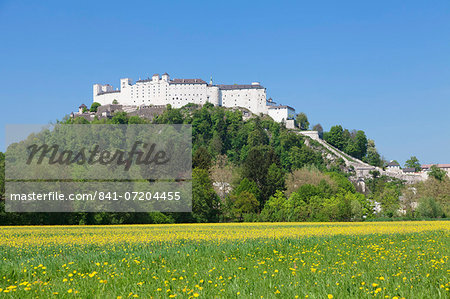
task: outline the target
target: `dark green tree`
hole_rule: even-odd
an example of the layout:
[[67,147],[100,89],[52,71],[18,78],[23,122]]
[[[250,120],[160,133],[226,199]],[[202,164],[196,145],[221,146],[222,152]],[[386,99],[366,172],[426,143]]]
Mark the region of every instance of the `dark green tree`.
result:
[[268,187],[267,182],[268,173],[269,167],[274,163],[278,165],[279,161],[272,147],[268,146],[260,146],[256,147],[253,147],[250,149],[242,167],[242,177],[250,180],[256,183],[261,192],[260,204],[263,206],[265,202],[270,196],[271,188]]
[[361,159],[366,156],[367,152],[368,142],[368,140],[364,131],[360,130],[359,129],[356,133],[354,140],[354,144],[356,145],[357,151],[357,155],[355,156],[356,158]]
[[332,127],[331,127],[330,131],[324,136],[326,141],[335,147],[341,150],[344,148],[345,144],[345,140],[343,135],[344,133],[343,129],[341,125],[336,125]]
[[251,147],[259,146],[260,145],[264,145],[268,144],[269,139],[262,125],[259,117],[257,117],[254,121],[253,128],[249,134],[248,137],[248,145]]
[[213,188],[212,182],[206,169],[195,168],[192,173],[192,177],[193,181],[192,186],[192,216],[196,222],[214,222],[218,220],[218,215],[219,211],[218,207],[219,199]]
[[421,170],[421,165],[418,158],[415,156],[411,156],[410,159],[406,160],[405,165],[404,163],[405,168],[414,168],[416,172]]
[[200,146],[195,152],[192,160],[193,168],[198,168],[202,169],[209,170],[212,164],[212,158],[206,147],[202,146]]
[[267,192],[269,195],[269,197],[275,194],[276,191],[285,191],[285,175],[282,169],[279,167],[274,163],[272,163],[269,168],[268,170],[267,179]]

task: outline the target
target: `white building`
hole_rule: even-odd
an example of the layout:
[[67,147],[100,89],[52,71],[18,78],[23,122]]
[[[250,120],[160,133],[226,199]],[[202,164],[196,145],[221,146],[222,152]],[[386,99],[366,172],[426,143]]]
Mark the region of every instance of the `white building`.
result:
[[125,78],[120,80],[120,89],[115,89],[109,84],[104,85],[98,84],[93,84],[93,102],[97,102],[102,105],[116,103],[124,105],[131,105],[135,106],[148,105],[165,105],[169,104],[175,108],[179,108],[191,103],[200,104],[202,105],[208,102],[218,106],[229,107],[237,107],[246,108],[256,115],[261,113],[270,115],[275,121],[281,122],[295,117],[295,110],[288,106],[275,106],[271,99],[267,100],[266,93],[266,89],[257,82],[246,85],[214,85],[211,80],[209,84],[201,79],[171,79],[166,72],[161,77],[157,74],[154,74],[151,79],[139,80],[133,84],[131,79]]
[[395,161],[391,160],[388,164],[387,163],[386,170],[391,171],[397,171],[397,172],[401,171],[401,167],[400,167],[399,163],[398,163]]
[[295,109],[289,106],[281,105],[277,106],[270,106],[268,109],[268,113],[275,121],[280,122],[285,122],[289,119],[294,119],[296,115],[295,110]]

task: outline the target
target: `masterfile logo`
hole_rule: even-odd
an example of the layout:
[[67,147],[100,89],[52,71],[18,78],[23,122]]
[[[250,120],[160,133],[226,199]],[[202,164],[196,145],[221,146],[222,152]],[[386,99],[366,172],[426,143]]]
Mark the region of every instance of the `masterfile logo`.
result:
[[192,129],[190,125],[93,125],[89,124],[81,125],[59,124],[46,128],[38,124],[33,133],[17,140],[16,136],[23,131],[22,125],[9,125],[6,132],[7,138],[15,142],[9,142],[5,157],[6,187],[6,210],[18,212],[59,212],[90,211],[139,212],[156,211],[187,212],[191,211],[192,149]]

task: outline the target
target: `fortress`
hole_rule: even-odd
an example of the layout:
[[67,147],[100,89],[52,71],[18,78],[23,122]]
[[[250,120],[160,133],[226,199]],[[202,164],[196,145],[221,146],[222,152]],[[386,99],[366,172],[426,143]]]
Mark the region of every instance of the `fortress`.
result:
[[157,106],[170,104],[173,108],[179,108],[190,103],[198,104],[202,105],[209,102],[217,106],[246,108],[255,114],[266,114],[272,117],[276,122],[285,122],[296,117],[295,109],[289,106],[279,105],[266,97],[266,89],[257,82],[246,85],[216,85],[210,80],[209,84],[201,79],[170,79],[169,74],[165,73],[162,76],[155,74],[150,78],[134,82],[129,78],[120,79],[120,89],[114,89],[112,85],[106,84],[105,85],[97,84],[93,84],[93,102],[97,102],[102,105],[113,104],[118,104],[126,106],[148,106],[153,105]]

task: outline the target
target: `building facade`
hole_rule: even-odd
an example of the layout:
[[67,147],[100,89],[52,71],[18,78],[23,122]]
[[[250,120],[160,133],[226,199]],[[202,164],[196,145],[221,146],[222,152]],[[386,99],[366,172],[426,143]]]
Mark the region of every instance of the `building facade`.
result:
[[424,164],[426,165],[422,165],[421,167],[424,172],[426,172],[430,171],[432,166],[434,165],[439,168],[447,172],[447,175],[450,176],[450,164]]
[[230,107],[238,107],[247,109],[255,114],[266,114],[272,117],[276,121],[280,122],[295,118],[295,110],[288,106],[275,106],[274,102],[266,97],[266,89],[257,82],[246,85],[213,85],[212,80],[208,83],[201,79],[171,79],[167,72],[162,75],[155,74],[150,78],[143,80],[139,80],[134,83],[130,78],[126,78],[120,79],[120,89],[115,89],[109,84],[102,85],[98,84],[93,84],[93,102],[97,102],[102,105],[111,104],[132,105],[132,106],[165,105],[169,104],[175,108],[179,108],[191,103],[202,105],[209,102],[217,106]]

